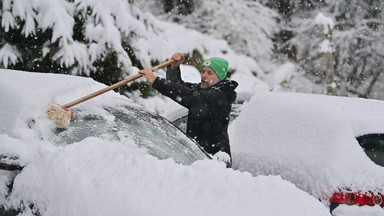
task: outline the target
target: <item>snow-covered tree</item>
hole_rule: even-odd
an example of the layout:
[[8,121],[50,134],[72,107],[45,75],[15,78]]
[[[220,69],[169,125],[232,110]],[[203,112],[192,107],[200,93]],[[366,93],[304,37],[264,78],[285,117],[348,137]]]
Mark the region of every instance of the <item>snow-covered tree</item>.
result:
[[[188,60],[193,59],[197,63],[193,65],[199,69],[203,58],[215,56],[226,58],[231,62],[230,70],[240,84],[240,91],[254,91],[256,87],[255,83],[261,83],[260,78],[264,76],[264,71],[254,59],[242,53],[235,50],[236,46],[232,46],[217,33],[221,37],[214,37],[214,31],[203,33],[173,22],[162,21],[131,0],[5,0],[0,3],[0,67],[31,71],[62,73],[85,76],[89,76],[99,81],[109,84],[114,83],[128,76],[135,75],[140,68],[151,67],[170,58],[173,53],[180,52],[186,54]],[[262,20],[263,16],[257,16],[265,25],[260,31],[259,35],[252,35],[252,31],[244,33],[259,39],[260,44],[249,40],[249,50],[259,54],[263,54],[262,50],[270,50],[272,43],[267,36],[270,30],[274,28],[273,19],[269,16]],[[140,80],[118,89],[120,92],[133,97],[137,101],[142,96],[154,96],[155,92],[149,92],[149,86],[145,80]],[[211,23],[207,22],[212,28],[225,30],[225,23],[231,20],[226,17],[229,12],[225,13],[220,9],[211,13],[219,17]],[[241,5],[233,4],[235,8],[253,11],[262,8],[251,2],[249,8],[243,5],[246,1],[240,1]],[[246,26],[254,21],[241,23],[241,30],[246,30]],[[151,1],[146,1],[143,5],[152,6]],[[233,32],[241,36],[241,31]],[[216,20],[220,24],[215,27]],[[160,75],[165,71],[157,71]],[[207,16],[210,20],[213,16]],[[236,29],[234,24],[231,28]]]
[[127,14],[131,15],[130,6],[126,1],[116,2],[118,7],[111,7],[102,1],[75,1],[55,0],[51,1],[41,0],[34,1],[20,0],[3,0],[1,4],[0,12],[1,18],[0,43],[0,67],[30,71],[64,73],[79,75],[91,76],[98,80],[109,84],[121,78],[123,70],[128,68],[132,63],[128,54],[129,50],[134,55],[129,46],[123,44],[120,35],[125,26],[116,26],[118,19],[125,19]]
[[[0,16],[1,20],[0,33],[0,67],[31,71],[62,73],[77,75],[90,76],[99,81],[109,84],[116,82],[126,76],[136,74],[138,68],[149,67],[164,60],[171,55],[167,52],[158,53],[158,49],[163,51],[166,46],[172,51],[181,45],[170,45],[170,37],[167,31],[163,29],[167,26],[160,22],[149,13],[145,13],[133,4],[132,0],[114,0],[108,1],[96,0],[5,0],[0,3]],[[193,51],[193,46],[183,50],[187,52]]]
[[[334,21],[334,28],[331,36],[333,41],[334,55],[334,76],[333,81],[336,85],[336,94],[341,95],[349,95],[384,99],[381,87],[384,81],[383,76],[383,69],[384,61],[382,45],[382,37],[384,29],[383,23],[384,11],[384,2],[379,0],[340,0],[336,1],[328,0],[317,1],[307,0],[295,0],[287,1],[275,0],[271,6],[276,7],[285,6],[285,10],[279,9],[284,16],[284,21],[280,23],[285,37],[278,46],[282,52],[288,53],[291,58],[297,61],[306,72],[307,76],[316,83],[323,82],[324,74],[313,69],[319,66],[318,58],[314,58],[318,46],[316,46],[319,39],[319,33],[318,29],[312,27],[316,25],[315,18],[321,12]],[[323,89],[327,89],[326,85]]]
[[366,97],[377,97],[384,100],[384,95],[378,95],[374,92],[374,88],[381,93],[383,89],[377,89],[384,84],[384,57],[382,47],[383,42],[382,37],[384,30],[384,2],[380,0],[362,1],[343,1],[333,5],[335,9],[333,13],[337,20],[336,30],[334,39],[336,44],[335,49],[337,50],[336,61],[336,70],[342,94],[353,93],[359,96]]
[[[334,69],[334,49],[333,38],[334,26],[332,18],[326,16],[320,12],[315,17],[311,17],[303,20],[296,20],[297,18],[292,19],[293,23],[298,23],[298,26],[292,26],[291,28],[301,32],[288,42],[293,45],[296,57],[299,63],[305,71],[307,76],[314,82],[325,87],[322,93],[335,94]],[[311,40],[308,40],[309,36]]]
[[[154,1],[137,0],[135,3],[149,11],[161,19],[178,23],[188,28],[194,29],[203,33],[211,35],[216,38],[226,40],[232,49],[239,53],[244,54],[256,60],[265,72],[270,71],[272,66],[270,63],[270,59],[273,53],[273,42],[272,40],[274,33],[278,31],[276,21],[279,16],[277,12],[274,11],[254,0],[241,0],[237,1],[229,0],[209,0],[205,1],[199,0],[179,0],[170,1],[166,0]],[[190,4],[193,10],[191,13],[180,13],[184,10],[184,6],[179,3],[186,3]],[[168,2],[172,2],[174,7],[170,10],[163,7]]]
[[[95,1],[77,0],[73,1],[57,0],[4,0],[1,5],[0,62],[1,67],[33,71],[66,73],[89,76],[94,75],[102,80],[108,76],[111,82],[122,77],[121,71],[128,70],[132,64],[138,65],[138,61],[132,62],[137,54],[131,45],[137,36],[134,32],[140,32],[136,30],[146,27],[143,21],[136,17],[137,11],[128,1],[116,0],[112,4],[105,1]],[[130,20],[124,23],[123,20]]]

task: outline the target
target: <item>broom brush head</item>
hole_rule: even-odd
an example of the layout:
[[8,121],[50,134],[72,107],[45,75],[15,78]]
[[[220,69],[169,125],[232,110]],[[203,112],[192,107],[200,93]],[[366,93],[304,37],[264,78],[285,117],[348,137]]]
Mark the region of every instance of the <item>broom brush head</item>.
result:
[[69,127],[70,123],[70,121],[73,117],[73,112],[70,110],[60,105],[56,104],[52,104],[47,110],[46,112],[48,116],[48,118],[55,122],[59,127],[67,129]]

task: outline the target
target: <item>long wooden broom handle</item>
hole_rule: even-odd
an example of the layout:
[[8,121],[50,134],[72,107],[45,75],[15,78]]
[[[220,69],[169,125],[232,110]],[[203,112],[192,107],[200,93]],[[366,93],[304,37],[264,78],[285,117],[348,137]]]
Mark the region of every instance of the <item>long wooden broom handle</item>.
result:
[[[137,74],[135,75],[130,77],[112,85],[100,90],[88,95],[76,100],[71,102],[64,105],[65,108],[69,108],[83,102],[93,98],[109,91],[127,84],[128,83],[142,77],[142,75],[141,74]],[[175,60],[172,59],[155,66],[150,70],[154,71],[162,68],[165,67],[170,64]]]

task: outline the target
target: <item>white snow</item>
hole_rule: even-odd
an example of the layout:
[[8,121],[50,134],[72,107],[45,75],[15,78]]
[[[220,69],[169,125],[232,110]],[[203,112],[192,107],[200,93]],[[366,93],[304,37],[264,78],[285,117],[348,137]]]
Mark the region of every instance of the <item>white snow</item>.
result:
[[334,51],[332,47],[334,45],[328,40],[324,40],[319,44],[320,48],[319,48],[321,53],[333,53],[333,51]]
[[[143,11],[148,11],[155,15],[157,19],[165,20],[171,22],[177,19],[177,23],[184,26],[188,29],[194,29],[212,36],[218,39],[224,39],[234,51],[255,58],[262,68],[254,68],[258,72],[260,77],[263,70],[257,70],[263,68],[268,71],[276,65],[270,63],[269,58],[273,48],[270,37],[276,32],[278,26],[277,21],[279,14],[258,2],[246,0],[239,0],[235,2],[231,0],[224,0],[216,1],[210,0],[206,1],[198,0],[194,1],[194,12],[186,16],[180,15],[177,5],[170,13],[165,13],[161,2],[157,1],[150,1],[138,0],[133,3]],[[189,35],[183,33],[183,38]],[[188,43],[195,42],[187,39]],[[235,60],[229,59],[230,63]]]
[[[367,158],[354,137],[368,133],[383,132],[382,102],[308,95],[274,94],[259,92],[288,90],[306,92],[321,92],[322,88],[313,85],[290,63],[280,65],[270,62],[269,55],[273,47],[270,37],[276,30],[278,14],[264,8],[260,3],[245,0],[239,5],[230,0],[212,1],[200,1],[207,8],[217,8],[199,11],[207,23],[192,19],[193,23],[178,24],[162,21],[130,1],[118,0],[105,1],[101,0],[4,0],[1,25],[6,32],[17,27],[16,19],[26,22],[21,32],[26,36],[32,36],[38,28],[52,28],[53,34],[51,39],[42,50],[42,56],[51,54],[50,43],[56,41],[60,43],[60,51],[53,56],[60,64],[75,67],[69,74],[76,75],[84,73],[88,75],[93,63],[111,49],[117,52],[120,66],[125,68],[127,76],[136,74],[139,69],[134,67],[122,45],[123,40],[128,40],[132,50],[144,67],[152,67],[153,60],[160,61],[169,59],[174,52],[192,53],[196,49],[206,58],[216,56],[228,59],[230,69],[235,71],[231,78],[239,83],[238,92],[255,95],[251,101],[245,104],[243,114],[229,127],[235,167],[242,171],[227,170],[224,164],[211,160],[198,161],[190,166],[183,166],[170,160],[160,160],[148,155],[136,146],[133,140],[127,139],[121,142],[91,137],[69,146],[57,146],[41,137],[52,132],[54,124],[46,118],[45,108],[53,102],[64,104],[105,87],[93,80],[66,75],[36,74],[0,69],[0,153],[13,152],[19,154],[25,167],[22,173],[16,177],[14,192],[7,202],[16,206],[22,201],[35,203],[43,215],[261,215],[329,215],[327,208],[316,199],[325,196],[330,190],[341,185],[353,185],[361,188],[382,187],[383,169],[374,164]],[[109,119],[114,117],[107,114],[100,108],[102,104],[114,105],[120,103],[133,105],[140,104],[144,108],[166,116],[181,107],[163,95],[144,100],[137,91],[129,95],[132,101],[116,93],[110,92],[78,106]],[[20,55],[15,46],[4,44],[0,50],[0,61],[4,67],[17,63]],[[380,208],[343,207],[335,210],[336,215],[360,215],[367,210],[369,215],[384,215]],[[74,13],[84,15],[86,44],[73,39]],[[301,22],[309,28],[315,23],[322,25],[324,35],[333,28],[333,20],[320,13],[316,18]],[[193,67],[182,65],[182,79],[192,82],[200,82],[199,72]],[[320,52],[332,52],[332,42],[325,40],[320,44]],[[7,192],[2,183],[11,178],[1,171],[0,176],[0,196]],[[37,121],[40,134],[28,127],[32,119]],[[206,25],[210,34],[203,34],[196,26]],[[92,8],[92,15],[86,15],[87,8]],[[159,70],[159,76],[165,76],[164,70]],[[188,28],[191,24],[195,24],[194,30]],[[291,87],[284,89],[287,81]],[[28,210],[22,215],[32,215]],[[159,9],[153,6],[151,12]]]
[[[249,30],[246,35],[252,35],[253,39],[247,42],[242,42],[244,51],[239,53],[223,39],[181,26],[175,23],[162,21],[132,3],[121,0],[104,1],[100,0],[78,0],[74,1],[56,0],[49,1],[45,0],[37,0],[29,1],[21,0],[13,1],[5,0],[3,4],[2,25],[6,32],[17,25],[15,18],[26,22],[22,30],[25,36],[32,36],[39,29],[43,30],[52,29],[52,38],[44,44],[42,57],[49,53],[53,56],[53,61],[72,69],[67,72],[74,75],[85,74],[89,76],[89,70],[96,70],[93,64],[104,57],[111,50],[116,52],[118,59],[118,65],[125,71],[127,76],[134,75],[138,69],[133,66],[124,46],[129,45],[133,53],[144,67],[152,67],[153,61],[166,61],[176,52],[191,53],[195,50],[199,51],[203,58],[218,56],[229,60],[230,68],[240,72],[234,77],[243,76],[239,80],[244,91],[253,90],[255,84],[262,83],[261,79],[264,75],[264,71],[256,61],[248,55],[250,51],[252,55],[269,59],[267,54],[271,53],[272,44],[269,38],[273,33],[276,26],[274,18],[278,15],[271,10],[264,10],[260,3],[250,2],[246,5],[234,4],[229,1],[225,1],[225,5],[232,5],[251,12],[257,12],[259,18],[264,20],[262,25],[258,25],[259,20],[242,23],[242,30]],[[6,67],[16,62],[18,50],[3,46],[0,54],[0,63]],[[84,23],[84,42],[73,38],[75,21],[73,16],[80,16]],[[49,49],[53,42],[58,42],[60,50]],[[222,23],[216,23],[217,28],[226,29],[226,20]],[[226,13],[226,9],[222,9],[212,16],[220,16]],[[244,12],[240,18],[250,20],[249,16],[253,16]],[[251,24],[257,26],[257,30],[253,30],[247,26]],[[249,85],[244,81],[248,79],[255,80]],[[215,6],[215,2],[207,2],[208,6]],[[87,14],[87,9],[91,9],[92,14]],[[243,36],[238,31],[236,37]],[[252,74],[257,72],[257,77]],[[235,42],[241,40],[231,40]]]
[[322,13],[320,11],[315,18],[315,23],[322,26],[323,33],[324,35],[328,35],[330,32],[334,28],[334,24],[331,18],[326,16]]
[[384,174],[384,168],[373,163],[364,152],[355,138],[361,135],[384,132],[384,102],[380,101],[363,99],[293,93],[276,93],[260,92],[255,94],[248,103],[244,104],[240,116],[230,125],[229,132],[234,163],[234,167],[240,170],[251,172],[254,176],[263,175],[280,175],[283,179],[291,181],[300,188],[318,198],[326,198],[333,190],[344,186],[364,190],[382,190]]
[[334,210],[333,215],[336,216],[363,216],[361,215],[368,216],[380,216],[384,215],[382,208],[378,206],[371,207],[369,206],[350,206],[342,205]]
[[[105,86],[89,79],[66,75],[31,73],[7,70],[0,70],[1,117],[0,152],[19,154],[25,167],[21,173],[16,176],[13,191],[8,204],[16,206],[22,201],[26,203],[33,202],[42,215],[155,215],[291,215],[320,215],[329,215],[327,208],[315,198],[297,188],[291,183],[278,176],[260,176],[254,177],[249,173],[225,168],[225,164],[214,160],[200,160],[188,166],[175,163],[172,159],[160,160],[147,154],[135,144],[133,140],[127,139],[122,142],[95,137],[89,137],[79,142],[64,146],[57,146],[47,140],[42,140],[40,135],[27,127],[28,119],[33,118],[42,133],[52,130],[52,126],[44,115],[45,107],[53,102],[65,103],[100,89]],[[110,92],[79,105],[85,109],[102,115],[100,105],[105,104],[112,105],[118,103],[134,104],[124,97],[114,92]],[[28,210],[22,215],[31,215],[33,210]]]
[[17,62],[17,60],[20,56],[20,54],[15,47],[7,43],[8,44],[4,44],[2,48],[1,46],[0,53],[0,60],[3,64],[8,66],[10,64],[16,64]]
[[5,31],[7,31],[11,28],[13,28],[16,24],[15,25],[15,20],[12,14],[13,13],[11,13],[7,11],[5,11],[2,15],[2,20],[1,24],[3,28],[4,26]]
[[[0,104],[1,110],[7,115],[2,115],[0,119],[2,123],[0,127],[0,132],[11,134],[19,130],[21,125],[25,125],[24,121],[28,120],[27,117],[40,119],[45,117],[45,110],[51,103],[58,103],[62,105],[106,87],[105,85],[95,82],[90,78],[79,79],[73,76],[52,74],[34,74],[30,73],[4,70],[0,70],[0,97],[1,102]],[[95,102],[100,102],[106,97],[110,97],[110,92],[94,99]],[[126,97],[120,96],[122,98]]]
[[[55,62],[71,69],[67,73],[74,75],[90,75],[90,70],[97,70],[94,66],[95,61],[102,59],[108,51],[115,51],[118,58],[118,66],[129,76],[136,74],[139,68],[133,67],[127,52],[132,52],[144,67],[152,67],[154,61],[167,61],[176,51],[191,55],[195,49],[205,58],[214,57],[222,57],[228,60],[230,69],[236,72],[231,77],[240,83],[238,90],[242,92],[253,92],[261,90],[268,90],[267,73],[273,71],[276,66],[270,63],[269,56],[273,47],[270,39],[277,27],[276,21],[277,13],[263,6],[257,2],[243,1],[239,5],[227,0],[222,2],[222,7],[219,2],[211,1],[204,2],[199,15],[209,13],[204,22],[210,30],[210,34],[204,34],[200,28],[193,29],[171,22],[162,21],[147,11],[152,4],[147,2],[145,7],[139,2],[132,3],[121,0],[104,1],[100,0],[78,0],[74,1],[56,0],[35,0],[31,1],[19,0],[15,1],[5,0],[3,4],[3,14],[2,25],[6,32],[17,27],[16,18],[26,22],[22,30],[24,35],[30,37],[40,29],[44,31],[51,27],[53,36],[44,45],[42,49],[42,56],[52,55]],[[9,65],[20,61],[18,55],[19,50],[4,45],[0,51],[0,62],[6,69]],[[73,38],[74,17],[82,18],[84,25],[84,42]],[[235,17],[223,15],[228,13],[232,6],[238,12]],[[58,42],[60,50],[50,49],[53,42]],[[134,100],[141,102],[140,96],[132,94]],[[168,101],[160,95],[155,101]],[[208,7],[215,7],[219,10],[209,10]],[[130,51],[125,50],[126,45],[130,46]],[[87,9],[91,9],[92,14],[87,14]],[[260,63],[254,58],[261,58]],[[168,103],[159,105],[167,107]],[[224,39],[221,34],[228,35]],[[151,9],[156,10],[154,5]]]
[[275,90],[280,90],[282,85],[285,83],[287,83],[291,80],[293,75],[295,72],[295,68],[294,64],[290,63],[286,63],[275,69],[275,70],[272,75],[271,74],[268,84],[269,82],[269,89],[272,90],[277,91]]

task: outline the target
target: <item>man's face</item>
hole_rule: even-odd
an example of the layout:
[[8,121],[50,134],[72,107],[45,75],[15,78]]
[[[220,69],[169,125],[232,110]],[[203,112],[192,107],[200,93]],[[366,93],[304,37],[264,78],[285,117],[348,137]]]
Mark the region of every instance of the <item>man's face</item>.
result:
[[220,81],[218,77],[214,71],[209,67],[203,67],[201,74],[201,88],[207,88],[212,86],[216,84]]

